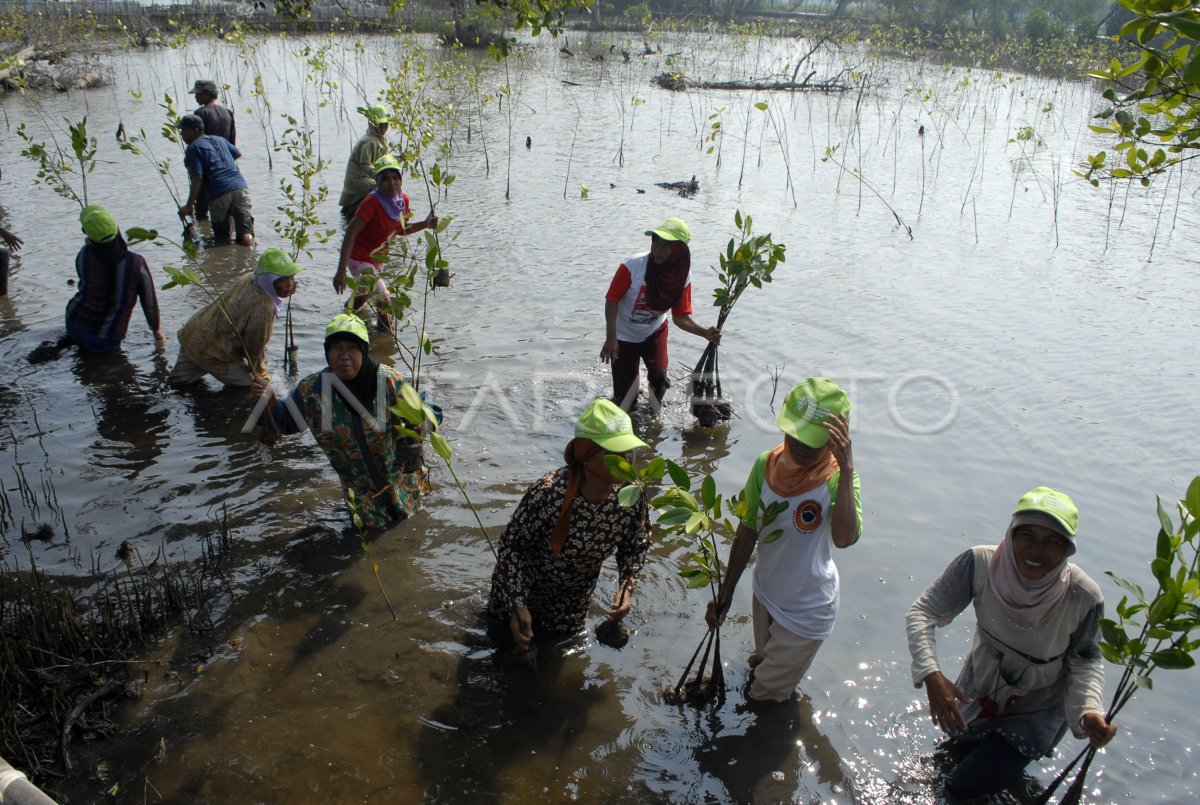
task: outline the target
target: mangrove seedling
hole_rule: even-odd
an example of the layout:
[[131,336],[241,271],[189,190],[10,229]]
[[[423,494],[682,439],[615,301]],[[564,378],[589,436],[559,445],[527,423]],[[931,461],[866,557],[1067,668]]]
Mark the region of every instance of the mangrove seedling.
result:
[[[1194,667],[1196,650],[1200,647],[1196,634],[1200,625],[1200,475],[1191,481],[1183,499],[1177,502],[1178,527],[1159,499],[1157,505],[1159,525],[1154,559],[1150,563],[1150,570],[1158,586],[1153,596],[1147,596],[1142,587],[1110,571],[1105,572],[1126,593],[1116,607],[1116,619],[1100,619],[1100,649],[1106,661],[1123,669],[1105,718],[1111,723],[1138,689],[1152,690],[1152,673],[1157,670],[1186,669]],[[1039,803],[1046,804],[1082,758],[1082,763],[1060,803],[1080,803],[1088,770],[1097,750],[1089,745],[1070,762],[1043,793]]]
[[[786,245],[774,243],[771,233],[758,236],[752,235],[752,216],[736,211],[733,218],[738,231],[737,237],[730,239],[724,253],[719,255],[718,279],[720,283],[713,293],[715,306],[720,307],[716,327],[722,328],[734,305],[749,286],[759,288],[772,281],[772,274],[778,264],[785,261]],[[693,370],[691,384],[692,412],[703,426],[711,427],[719,421],[731,419],[733,406],[723,396],[719,375],[718,345],[709,343]]]
[[[87,178],[96,168],[97,139],[87,133],[87,120],[86,116],[76,123],[64,119],[68,129],[71,154],[60,147],[51,129],[50,134],[54,146],[50,149],[43,143],[34,140],[22,122],[17,126],[17,134],[27,144],[20,153],[39,164],[35,182],[47,185],[57,194],[78,204],[81,209],[88,205],[88,193]],[[72,185],[71,176],[79,176],[80,187],[78,191]]]
[[[667,473],[674,484],[650,501],[658,516],[657,523],[663,538],[689,540],[695,547],[678,574],[687,580],[688,589],[709,588],[714,603],[719,599],[723,579],[718,546],[719,535],[731,540],[737,527],[731,516],[742,522],[752,522],[744,496],[739,494],[727,500],[718,492],[713,475],[706,475],[700,482],[698,496],[692,492],[693,482],[687,471],[674,462],[659,457],[652,460],[641,478],[618,456],[605,458],[613,476],[632,484],[621,492],[621,505],[633,505],[643,493],[644,480]],[[724,701],[725,689],[723,666],[720,659],[720,628],[708,628],[676,683],[664,690],[666,702],[673,704],[692,703],[701,704],[716,696],[719,704]],[[760,514],[763,526],[769,525],[787,505],[778,501]],[[779,528],[762,538],[767,542],[776,540],[784,533]],[[703,652],[695,678],[687,678]],[[712,658],[711,672],[705,677],[710,654]]]
[[350,511],[352,521],[359,534],[360,543],[370,563],[378,587],[383,598],[394,621],[399,620],[383,585],[378,564],[373,558],[368,532],[360,513],[363,504],[359,503],[353,489],[346,487],[345,492],[348,507]]

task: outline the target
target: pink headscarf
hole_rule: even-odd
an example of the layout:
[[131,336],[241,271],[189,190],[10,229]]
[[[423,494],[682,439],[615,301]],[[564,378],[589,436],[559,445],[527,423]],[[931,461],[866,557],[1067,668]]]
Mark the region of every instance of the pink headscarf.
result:
[[1012,538],[1015,527],[1028,521],[1028,512],[1023,512],[1021,518],[1013,517],[1004,538],[994,552],[989,569],[990,586],[1013,620],[1021,626],[1031,627],[1036,625],[1061,602],[1069,589],[1071,574],[1067,557],[1038,581],[1029,581],[1020,575],[1012,545]]

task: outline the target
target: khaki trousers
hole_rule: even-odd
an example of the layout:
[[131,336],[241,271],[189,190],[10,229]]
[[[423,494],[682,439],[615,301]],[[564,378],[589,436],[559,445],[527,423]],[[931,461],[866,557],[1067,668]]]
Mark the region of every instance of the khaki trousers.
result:
[[771,616],[755,595],[753,601],[753,625],[755,648],[751,661],[753,668],[753,680],[749,693],[751,698],[761,701],[787,701],[791,696],[811,665],[823,641],[799,636],[788,630]]

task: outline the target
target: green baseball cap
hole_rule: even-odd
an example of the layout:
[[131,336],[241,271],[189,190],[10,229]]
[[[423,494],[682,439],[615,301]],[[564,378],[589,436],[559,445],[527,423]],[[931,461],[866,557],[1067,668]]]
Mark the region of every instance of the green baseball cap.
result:
[[390,124],[392,117],[392,112],[384,104],[376,104],[360,110],[369,121],[377,125]]
[[282,277],[291,277],[303,269],[293,261],[288,254],[278,247],[272,247],[265,250],[260,256],[254,274],[259,275],[270,274]]
[[687,244],[690,242],[691,235],[689,227],[682,219],[676,217],[672,217],[667,219],[656,229],[646,231],[645,234],[651,236],[657,236],[662,239],[668,241],[677,241]]
[[632,421],[627,413],[609,399],[601,398],[593,402],[584,410],[576,424],[574,432],[576,438],[583,438],[593,441],[609,452],[622,453],[648,445],[633,433]]
[[361,318],[351,313],[341,313],[333,317],[326,329],[325,336],[327,342],[333,336],[340,333],[346,333],[354,336],[369,345],[370,339],[367,327]]
[[1041,525],[1057,531],[1069,540],[1071,555],[1076,551],[1075,539],[1078,523],[1078,509],[1070,497],[1064,493],[1049,487],[1039,486],[1024,494],[1018,502],[1013,513],[1013,525]]
[[386,154],[372,164],[372,169],[374,176],[388,170],[395,170],[402,173],[402,165],[394,155]]
[[810,377],[791,389],[785,399],[783,408],[778,419],[778,424],[782,431],[808,446],[819,449],[829,442],[829,433],[822,425],[831,414],[848,416],[850,412],[850,402],[845,392],[831,380],[821,377]]
[[88,205],[81,210],[80,221],[84,232],[90,240],[96,243],[103,243],[113,240],[119,233],[119,228],[114,218],[106,209],[99,205]]

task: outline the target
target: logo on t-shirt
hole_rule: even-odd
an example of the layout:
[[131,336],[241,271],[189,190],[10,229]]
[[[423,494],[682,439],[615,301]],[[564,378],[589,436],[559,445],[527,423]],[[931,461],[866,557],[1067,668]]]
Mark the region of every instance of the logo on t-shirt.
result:
[[647,285],[641,285],[639,289],[633,305],[633,309],[630,315],[630,322],[636,324],[642,324],[650,322],[656,319],[661,313],[650,308],[647,302]]
[[823,520],[821,503],[815,500],[807,499],[795,507],[793,518],[795,527],[802,533],[810,533],[819,528]]

